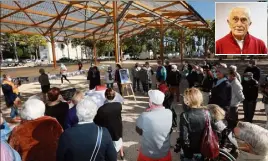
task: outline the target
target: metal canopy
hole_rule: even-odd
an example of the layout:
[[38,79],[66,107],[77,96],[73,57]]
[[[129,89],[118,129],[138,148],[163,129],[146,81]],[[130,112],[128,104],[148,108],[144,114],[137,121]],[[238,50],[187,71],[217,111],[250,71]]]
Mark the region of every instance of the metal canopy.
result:
[[[113,19],[113,1],[41,1],[27,0],[15,1],[5,0],[0,2],[1,14],[1,32],[6,33],[14,33],[34,35],[39,34],[45,36],[63,37],[82,38],[88,38],[93,39],[93,34],[95,40],[110,40],[114,39],[114,19],[117,23],[118,34],[121,40],[132,35],[140,33],[147,28],[160,28],[161,26],[166,29],[171,27],[188,28],[208,28],[208,25],[204,19],[187,3],[183,1],[159,2],[149,1],[117,1],[117,18]],[[164,23],[160,24],[161,20]]]

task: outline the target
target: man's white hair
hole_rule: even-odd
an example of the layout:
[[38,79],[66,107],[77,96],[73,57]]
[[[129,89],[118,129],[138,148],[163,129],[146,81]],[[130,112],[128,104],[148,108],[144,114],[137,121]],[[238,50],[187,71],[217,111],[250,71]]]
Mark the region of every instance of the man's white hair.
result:
[[76,109],[77,107],[77,116],[79,120],[79,122],[93,122],[93,118],[94,119],[98,109],[97,106],[94,101],[93,102],[90,98],[86,98],[82,100],[77,104]]
[[21,118],[25,120],[32,120],[37,119],[43,116],[44,116],[45,110],[45,105],[41,100],[35,99],[30,99],[28,100],[27,100],[23,106],[22,110],[21,111]]
[[254,152],[259,155],[268,155],[268,130],[265,129],[257,125],[251,123],[245,122],[240,122],[239,121],[238,126],[240,129],[239,139],[240,139],[248,143],[252,146]]
[[250,22],[251,22],[251,12],[249,8],[247,7],[238,6],[233,8],[232,8],[229,13],[228,18],[229,22],[230,21],[230,17],[233,11],[239,9],[243,9],[246,14],[247,15]]

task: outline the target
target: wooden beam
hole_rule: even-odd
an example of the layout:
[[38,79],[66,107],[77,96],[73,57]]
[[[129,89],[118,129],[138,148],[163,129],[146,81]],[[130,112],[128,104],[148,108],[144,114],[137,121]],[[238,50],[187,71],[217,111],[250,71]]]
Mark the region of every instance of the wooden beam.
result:
[[[15,10],[15,11],[8,14],[0,18],[1,21],[3,19],[9,17],[19,12],[24,11],[27,9],[42,3],[45,1],[39,1],[37,2],[32,4],[28,6],[21,8],[17,8],[17,10]],[[1,2],[1,8],[3,8],[4,3],[3,5]],[[15,3],[16,3],[16,1],[12,1]]]
[[[162,13],[161,16],[167,16],[171,18],[172,16],[172,18],[177,17],[183,16],[192,15],[192,13],[187,11],[178,11],[176,12]],[[151,17],[153,16],[149,13],[140,13],[142,14],[134,15],[129,15],[125,17],[129,19],[132,18],[138,18],[147,17]]]
[[[1,32],[4,33],[14,33],[26,35],[41,35],[39,33],[35,32],[22,31],[16,32],[18,31],[13,31],[5,29],[1,29]],[[75,38],[83,38],[83,36],[71,36],[69,37]],[[63,37],[65,36],[63,35],[58,35]],[[66,36],[68,37],[70,36]]]
[[66,11],[72,6],[72,3],[71,3],[67,5],[66,5],[64,9],[62,10],[60,14],[58,14],[58,15],[55,19],[53,23],[52,23],[44,34],[45,36],[48,32],[52,31],[51,30],[54,26],[61,18]]
[[160,25],[161,23],[160,28],[160,58],[163,64],[164,60],[164,33],[163,20],[164,19],[160,18]]
[[113,17],[114,33],[114,45],[115,57],[116,63],[119,63],[118,50],[118,30],[117,15],[117,1],[113,1]]
[[173,6],[180,3],[178,2],[180,1],[177,1],[170,3],[166,5],[153,9],[153,11],[156,11],[161,10],[168,7]]
[[184,55],[184,30],[182,29],[180,29],[181,33],[180,42],[179,41],[180,46],[180,50],[181,64],[182,66]]
[[98,65],[97,58],[96,43],[95,34],[93,34],[93,48],[94,62],[95,66],[97,66]]
[[[31,10],[32,9],[26,9],[25,12],[38,15],[43,16],[52,17],[50,18],[55,19],[58,15],[56,14],[44,12]],[[7,5],[2,3],[1,6],[1,8],[12,10],[17,10],[20,8],[16,7]],[[79,19],[68,16],[66,19],[67,20],[76,22],[80,22],[84,20],[79,20]],[[102,24],[91,21],[89,21],[86,23],[98,26],[102,25]],[[63,15],[63,16],[67,14],[66,13],[64,14]],[[78,9],[82,9],[84,8],[80,8]],[[46,19],[45,21],[47,21]],[[38,22],[37,24],[39,24]]]
[[51,38],[52,54],[53,58],[53,66],[55,70],[56,68],[57,63],[56,60],[56,56],[55,47],[55,43],[53,33],[53,31],[51,31],[50,34],[51,34],[50,38]]
[[[34,26],[35,25],[30,23],[19,21],[13,21],[5,19],[0,21],[3,23],[6,23],[20,25],[26,26],[28,27],[22,29],[28,29],[30,27],[44,28],[48,28],[50,26],[46,25],[42,25]],[[79,29],[75,28],[72,28],[67,30],[68,31],[72,31],[84,33],[84,30]],[[60,30],[60,28],[58,27],[55,28],[54,26],[54,30]],[[93,31],[88,30],[87,33],[91,33]]]

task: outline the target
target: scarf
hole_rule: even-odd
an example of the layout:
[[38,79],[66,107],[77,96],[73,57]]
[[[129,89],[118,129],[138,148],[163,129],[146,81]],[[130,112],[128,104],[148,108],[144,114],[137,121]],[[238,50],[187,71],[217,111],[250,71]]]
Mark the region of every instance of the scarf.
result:
[[227,80],[229,80],[225,77],[221,79],[217,81],[217,82],[215,86],[217,86],[221,84],[223,82]]

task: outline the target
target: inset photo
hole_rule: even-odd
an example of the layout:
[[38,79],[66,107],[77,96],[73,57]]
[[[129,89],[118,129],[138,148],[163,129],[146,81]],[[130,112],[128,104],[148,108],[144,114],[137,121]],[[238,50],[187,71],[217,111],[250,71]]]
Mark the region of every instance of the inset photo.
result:
[[218,55],[267,55],[267,2],[216,2],[215,5],[215,37],[216,45],[215,54]]

